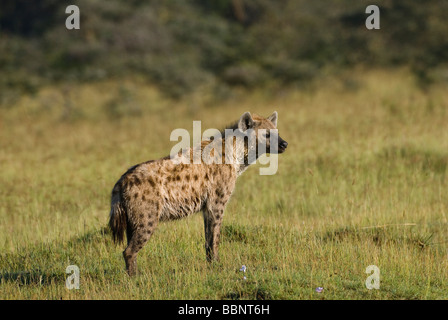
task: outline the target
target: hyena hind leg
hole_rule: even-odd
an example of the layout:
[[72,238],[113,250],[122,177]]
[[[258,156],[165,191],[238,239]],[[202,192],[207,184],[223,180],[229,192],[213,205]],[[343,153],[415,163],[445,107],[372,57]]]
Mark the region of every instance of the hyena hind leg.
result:
[[148,241],[153,233],[156,227],[156,221],[146,222],[146,224],[140,223],[137,227],[132,229],[128,229],[127,233],[128,239],[128,244],[126,248],[123,252],[123,256],[125,261],[126,267],[127,272],[129,276],[134,276],[137,272],[137,255],[138,253]]

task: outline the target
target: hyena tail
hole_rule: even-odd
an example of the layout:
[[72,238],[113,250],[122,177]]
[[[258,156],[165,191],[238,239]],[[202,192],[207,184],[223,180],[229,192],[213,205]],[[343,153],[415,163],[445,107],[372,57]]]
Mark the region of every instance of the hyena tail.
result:
[[109,223],[109,228],[111,229],[114,242],[122,243],[124,239],[124,233],[127,227],[127,213],[122,201],[121,190],[119,183],[117,183],[114,187],[112,192],[111,207]]

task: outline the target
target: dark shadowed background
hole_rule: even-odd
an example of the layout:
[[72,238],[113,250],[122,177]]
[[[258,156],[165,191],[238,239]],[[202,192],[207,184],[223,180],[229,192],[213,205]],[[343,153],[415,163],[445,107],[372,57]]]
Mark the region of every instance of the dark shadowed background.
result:
[[[33,92],[41,85],[51,83],[90,81],[138,74],[155,84],[168,96],[178,98],[208,83],[213,83],[211,89],[218,98],[226,98],[226,92],[236,86],[250,88],[267,85],[300,86],[314,78],[355,66],[382,67],[409,66],[422,87],[448,77],[448,24],[446,20],[448,2],[439,0],[417,1],[385,0],[377,2],[381,13],[381,29],[369,31],[365,28],[366,8],[372,2],[347,0],[331,1],[284,0],[277,1],[259,0],[178,1],[110,0],[106,1],[90,0],[2,0],[0,7],[0,87],[2,101],[6,102],[22,92]],[[65,8],[72,3],[80,7],[82,29],[69,31],[65,28]]]

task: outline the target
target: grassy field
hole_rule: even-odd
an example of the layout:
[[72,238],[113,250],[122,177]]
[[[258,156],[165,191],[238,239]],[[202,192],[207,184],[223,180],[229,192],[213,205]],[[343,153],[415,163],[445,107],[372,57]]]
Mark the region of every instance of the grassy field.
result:
[[[448,91],[442,86],[431,87],[425,92],[419,91],[406,71],[358,71],[314,83],[299,90],[268,90],[251,93],[235,93],[224,103],[214,103],[212,97],[199,92],[180,103],[166,100],[154,89],[140,81],[114,81],[41,90],[33,96],[22,97],[13,105],[0,107],[0,299],[448,299],[448,169]],[[152,238],[139,254],[139,275],[132,279],[126,275],[121,253],[124,248],[113,244],[106,228],[110,207],[110,192],[115,182],[127,168],[137,163],[168,155],[175,143],[168,138],[174,128],[184,128],[192,132],[192,120],[202,120],[202,129],[223,127],[247,111],[267,116],[275,110],[279,113],[279,133],[289,144],[287,152],[279,156],[279,171],[273,176],[259,176],[259,164],[252,167],[241,177],[225,213],[219,262],[208,266],[205,257],[202,214],[184,220],[161,224]],[[80,268],[80,290],[69,290],[65,287],[66,269],[71,264]],[[380,290],[368,290],[365,284],[369,264],[380,268]],[[245,275],[238,269],[243,265],[248,266]],[[323,287],[323,293],[316,293],[316,287]]]

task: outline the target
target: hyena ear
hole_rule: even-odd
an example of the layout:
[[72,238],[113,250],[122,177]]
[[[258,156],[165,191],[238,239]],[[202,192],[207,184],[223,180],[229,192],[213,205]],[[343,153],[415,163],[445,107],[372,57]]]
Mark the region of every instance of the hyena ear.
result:
[[276,129],[277,127],[277,123],[278,115],[277,111],[273,111],[275,112],[267,118],[268,120],[272,122]]
[[241,117],[239,120],[238,124],[238,128],[243,132],[244,132],[249,129],[252,129],[254,126],[254,122],[250,113],[249,112],[245,112]]

